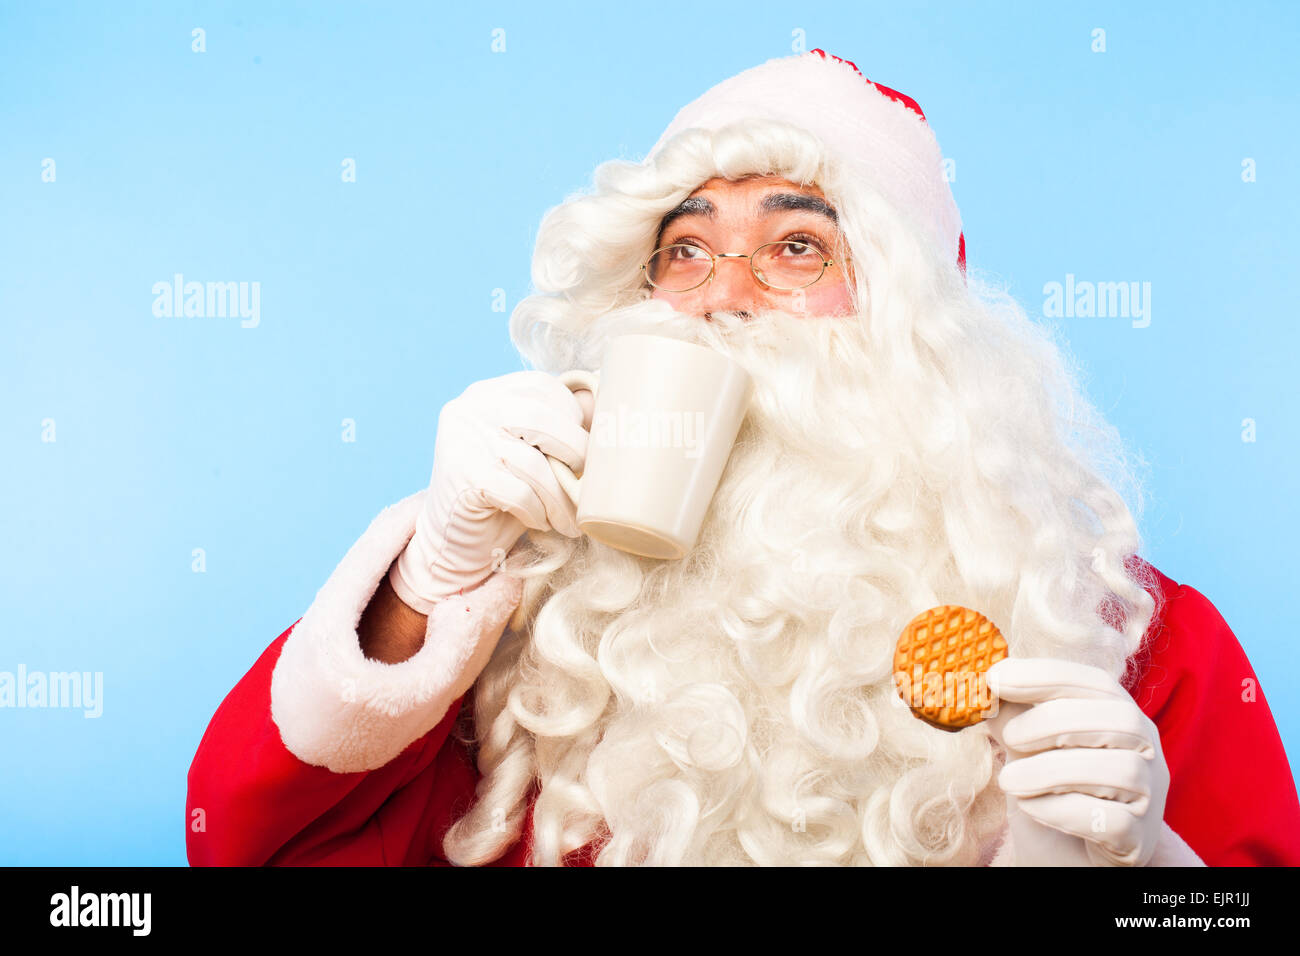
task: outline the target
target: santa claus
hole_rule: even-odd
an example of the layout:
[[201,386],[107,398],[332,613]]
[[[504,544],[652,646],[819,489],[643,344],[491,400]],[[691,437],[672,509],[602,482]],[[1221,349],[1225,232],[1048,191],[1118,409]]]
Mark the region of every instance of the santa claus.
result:
[[[549,212],[538,234],[532,295],[511,316],[511,338],[534,368],[471,384],[439,414],[430,487],[384,510],[345,557],[303,617],[273,643],[216,712],[190,768],[188,853],[191,863],[522,864],[1170,865],[1300,863],[1300,804],[1278,733],[1243,649],[1207,599],[1139,558],[1141,488],[1117,436],[1083,396],[1058,347],[1006,292],[966,274],[964,237],[934,135],[912,99],[864,78],[852,63],[815,51],[768,62],[722,83],[682,110],[644,162],[611,161],[597,169],[594,189]],[[600,368],[606,343],[622,332],[649,332],[717,349],[751,373],[755,392],[695,545],[680,561],[631,555],[583,535],[547,456],[582,472],[591,423],[591,397],[555,377],[569,368]],[[944,603],[975,608],[1001,627],[1011,655],[988,675],[1003,717],[951,733],[917,719],[899,698],[891,671],[898,632],[919,612]]]

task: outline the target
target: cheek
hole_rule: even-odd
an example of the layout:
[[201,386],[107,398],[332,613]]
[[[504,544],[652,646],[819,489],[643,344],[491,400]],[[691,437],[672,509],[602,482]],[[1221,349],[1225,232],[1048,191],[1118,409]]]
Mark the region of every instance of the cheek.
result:
[[848,285],[841,283],[824,285],[819,283],[804,291],[804,297],[807,310],[810,315],[849,315],[853,309]]
[[[803,311],[812,316],[847,315],[852,312],[851,298],[847,285],[842,282],[823,286],[820,282],[803,292]],[[688,294],[678,293],[670,293],[657,289],[652,289],[651,299],[664,301],[678,311],[686,311]],[[798,299],[792,293],[783,293],[774,297],[772,303],[775,307],[792,312],[798,311]]]

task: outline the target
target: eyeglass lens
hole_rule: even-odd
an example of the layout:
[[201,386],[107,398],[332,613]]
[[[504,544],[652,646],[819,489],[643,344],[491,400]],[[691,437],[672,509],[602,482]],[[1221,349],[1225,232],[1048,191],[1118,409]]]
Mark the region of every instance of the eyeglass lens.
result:
[[[789,240],[765,244],[748,261],[758,278],[773,288],[794,289],[809,285],[818,280],[824,270],[824,261],[818,250],[809,244]],[[687,244],[677,244],[657,250],[647,262],[647,273],[652,283],[666,291],[686,291],[704,283],[712,266],[712,257],[701,248]]]

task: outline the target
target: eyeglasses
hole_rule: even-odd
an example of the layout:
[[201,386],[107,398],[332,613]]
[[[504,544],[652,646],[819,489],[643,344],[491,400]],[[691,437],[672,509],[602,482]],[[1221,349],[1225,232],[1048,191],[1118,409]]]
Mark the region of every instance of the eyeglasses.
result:
[[818,281],[833,261],[823,257],[816,247],[808,243],[789,240],[764,243],[751,254],[727,253],[711,254],[697,245],[681,243],[663,247],[655,251],[640,268],[651,285],[666,292],[687,292],[712,279],[718,260],[726,258],[746,258],[756,279],[770,288],[786,292],[807,287]]

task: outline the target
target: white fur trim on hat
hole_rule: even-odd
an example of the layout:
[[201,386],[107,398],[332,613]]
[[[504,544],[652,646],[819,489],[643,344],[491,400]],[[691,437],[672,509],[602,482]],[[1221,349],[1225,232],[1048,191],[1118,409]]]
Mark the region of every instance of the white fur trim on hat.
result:
[[271,713],[286,748],[301,760],[340,773],[370,770],[385,765],[440,722],[453,702],[467,691],[488,660],[522,595],[522,579],[497,572],[463,595],[438,602],[429,615],[423,647],[408,660],[392,665],[363,656],[356,631],[362,614],[394,560],[412,537],[426,489],[384,509],[349,550],[284,643],[271,681]]
[[688,128],[716,129],[746,117],[762,117],[783,120],[802,127],[816,135],[845,166],[847,173],[864,177],[899,211],[930,230],[934,241],[956,258],[961,236],[961,217],[942,169],[942,154],[934,132],[920,115],[880,91],[849,63],[813,52],[770,60],[723,81],[680,110],[649,154],[656,155],[669,139]]

